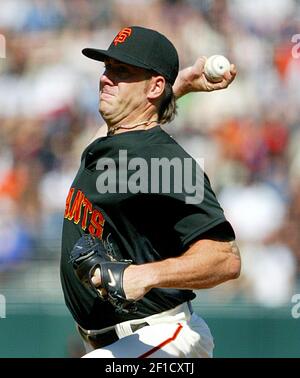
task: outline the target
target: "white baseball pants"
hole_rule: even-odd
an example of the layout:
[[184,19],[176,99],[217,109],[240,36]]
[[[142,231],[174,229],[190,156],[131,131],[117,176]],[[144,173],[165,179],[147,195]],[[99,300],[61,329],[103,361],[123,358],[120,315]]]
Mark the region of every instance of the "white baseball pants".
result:
[[128,322],[121,323],[115,327],[120,338],[119,340],[103,348],[93,350],[91,346],[85,342],[87,354],[82,358],[208,358],[212,357],[214,345],[212,336],[208,327],[204,320],[193,312],[191,313],[191,306],[187,302],[173,309],[138,320],[140,322],[147,321],[150,325],[142,328],[134,332],[129,331]]

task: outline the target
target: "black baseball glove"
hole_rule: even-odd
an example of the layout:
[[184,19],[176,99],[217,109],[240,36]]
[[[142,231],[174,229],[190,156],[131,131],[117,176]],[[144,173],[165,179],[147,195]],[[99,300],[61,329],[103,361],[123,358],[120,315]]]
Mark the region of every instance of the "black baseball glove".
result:
[[[72,264],[76,274],[80,281],[86,286],[92,288],[103,301],[109,301],[118,313],[131,313],[136,311],[136,305],[135,301],[127,300],[123,288],[123,274],[125,269],[131,264],[131,260],[125,260],[117,261],[109,252],[102,240],[97,239],[89,234],[84,234],[75,244],[70,256],[70,262]],[[97,268],[99,268],[101,273],[101,288],[96,288],[92,282],[92,276]]]

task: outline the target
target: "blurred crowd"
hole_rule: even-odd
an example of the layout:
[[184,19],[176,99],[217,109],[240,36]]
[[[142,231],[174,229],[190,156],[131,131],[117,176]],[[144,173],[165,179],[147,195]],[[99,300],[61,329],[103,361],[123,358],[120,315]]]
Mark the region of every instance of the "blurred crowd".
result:
[[83,47],[107,48],[115,34],[124,26],[139,25],[159,30],[170,38],[178,48],[181,68],[193,64],[198,56],[220,54],[227,56],[238,67],[238,77],[230,87],[224,91],[191,94],[178,101],[178,116],[167,129],[192,155],[205,158],[205,168],[228,218],[234,226],[242,254],[243,263],[241,279],[229,290],[228,299],[235,296],[267,306],[280,306],[290,302],[300,275],[300,92],[300,59],[292,54],[296,47],[291,37],[300,32],[300,0],[201,0],[21,0],[1,0],[0,21],[0,33],[5,39],[5,58],[0,54],[0,271],[9,281],[9,274],[26,261],[33,259],[59,259],[59,245],[66,194],[79,164],[81,152],[103,121],[98,113],[98,82],[104,66],[100,63],[86,59],[80,52]]

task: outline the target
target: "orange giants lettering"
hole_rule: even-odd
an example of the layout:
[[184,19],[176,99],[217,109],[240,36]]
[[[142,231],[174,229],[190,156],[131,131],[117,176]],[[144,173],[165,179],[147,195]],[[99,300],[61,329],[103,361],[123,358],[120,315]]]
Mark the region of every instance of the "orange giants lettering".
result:
[[70,209],[70,206],[71,200],[73,196],[74,192],[74,188],[71,188],[69,192],[66,200],[66,204],[64,217],[67,218],[68,218]]
[[92,214],[89,228],[88,229],[90,233],[90,234],[101,239],[102,237],[104,222],[104,218],[100,211],[99,211],[95,209]]
[[81,208],[82,202],[84,195],[81,191],[78,191],[77,193],[71,209],[68,216],[68,219],[71,220],[74,218],[74,223],[77,224],[79,223],[81,215]]
[[82,229],[85,230],[86,230],[87,224],[87,218],[89,213],[92,213],[92,205],[90,201],[85,197],[84,198],[82,202],[82,206],[84,206],[84,212],[82,220]]
[[[74,199],[73,200],[75,188],[71,188],[69,192],[66,200],[66,204],[64,217],[69,220],[77,224],[81,221],[81,227],[84,232],[88,226],[88,230],[94,237],[102,238],[104,224],[105,220],[102,214],[99,210],[93,208],[92,204],[87,198],[82,191],[78,190]],[[88,221],[88,218],[91,213],[90,221]]]

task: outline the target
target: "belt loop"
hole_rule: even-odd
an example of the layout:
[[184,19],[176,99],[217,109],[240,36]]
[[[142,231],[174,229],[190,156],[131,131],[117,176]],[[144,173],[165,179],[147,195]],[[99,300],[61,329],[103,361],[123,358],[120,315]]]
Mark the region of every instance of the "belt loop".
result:
[[115,329],[117,334],[120,339],[127,336],[132,334],[133,332],[129,321],[126,322],[120,323],[115,325]]

